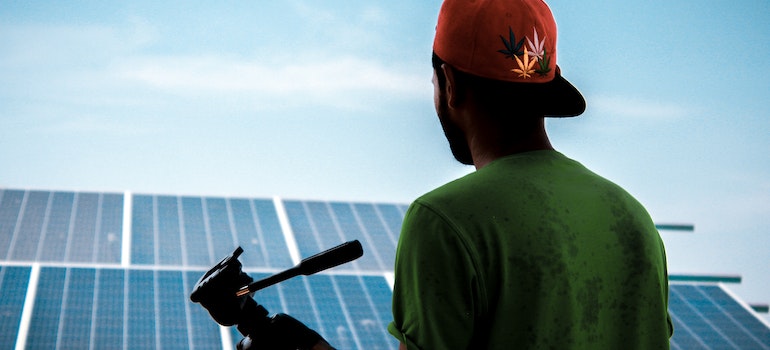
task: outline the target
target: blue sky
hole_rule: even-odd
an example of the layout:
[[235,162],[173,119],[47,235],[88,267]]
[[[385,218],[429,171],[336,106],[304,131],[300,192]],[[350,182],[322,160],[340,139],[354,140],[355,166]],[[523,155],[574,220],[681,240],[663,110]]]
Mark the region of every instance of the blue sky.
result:
[[[185,2],[163,1],[104,2],[2,2],[0,12],[0,187],[17,188],[261,197],[277,195],[286,198],[396,202],[407,203],[422,193],[473,170],[454,163],[433,112],[430,61],[430,51],[439,1],[375,1]],[[695,234],[664,232],[671,273],[742,274],[743,284],[729,286],[748,302],[770,302],[770,155],[770,88],[770,3],[763,1],[549,1],[559,26],[559,63],[565,76],[585,94],[588,110],[580,117],[547,122],[554,147],[623,186],[645,204],[656,222],[695,223]]]

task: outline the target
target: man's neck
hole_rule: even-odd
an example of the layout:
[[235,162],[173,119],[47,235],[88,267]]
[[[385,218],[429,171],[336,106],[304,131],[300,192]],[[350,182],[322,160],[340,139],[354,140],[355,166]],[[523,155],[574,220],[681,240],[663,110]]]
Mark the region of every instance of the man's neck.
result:
[[477,170],[482,168],[498,158],[520,153],[541,150],[554,150],[545,131],[544,120],[532,126],[525,131],[520,133],[503,131],[499,128],[480,129],[468,136],[467,141],[473,157],[473,163]]

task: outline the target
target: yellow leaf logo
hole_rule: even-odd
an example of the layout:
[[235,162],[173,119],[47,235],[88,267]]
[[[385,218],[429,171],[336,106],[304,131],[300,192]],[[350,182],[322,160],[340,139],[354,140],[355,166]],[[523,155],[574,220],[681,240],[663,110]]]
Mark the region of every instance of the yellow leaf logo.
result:
[[524,50],[523,61],[516,56],[515,59],[519,67],[520,68],[515,68],[510,70],[518,74],[518,76],[525,79],[530,77],[535,72],[533,68],[537,60],[536,57],[530,60],[528,50]]

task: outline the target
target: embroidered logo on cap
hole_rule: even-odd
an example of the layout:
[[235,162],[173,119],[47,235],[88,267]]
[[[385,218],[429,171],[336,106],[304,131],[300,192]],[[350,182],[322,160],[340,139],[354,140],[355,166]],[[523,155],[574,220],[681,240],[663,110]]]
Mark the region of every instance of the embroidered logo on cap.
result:
[[[517,74],[519,78],[528,79],[535,73],[544,76],[551,71],[550,64],[550,58],[545,47],[545,37],[541,40],[536,29],[533,26],[533,35],[534,41],[527,37],[522,37],[518,42],[511,27],[509,27],[509,38],[507,39],[501,35],[500,36],[505,48],[496,51],[505,55],[505,57],[516,61],[518,67],[509,70]],[[524,47],[525,39],[528,47]]]

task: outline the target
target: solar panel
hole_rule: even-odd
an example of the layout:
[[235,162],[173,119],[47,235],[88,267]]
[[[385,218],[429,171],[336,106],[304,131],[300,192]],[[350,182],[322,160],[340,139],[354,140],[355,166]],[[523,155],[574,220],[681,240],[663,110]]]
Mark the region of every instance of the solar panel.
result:
[[37,260],[51,262],[64,262],[65,251],[63,248],[67,243],[70,230],[70,224],[75,202],[75,193],[66,193],[56,192],[53,196],[46,227],[45,228],[45,233],[41,234],[41,247],[40,252],[37,256]]
[[[354,238],[362,241],[365,256],[350,264],[309,277],[298,277],[257,292],[255,298],[272,312],[287,312],[321,333],[340,349],[396,349],[398,344],[385,328],[391,317],[391,289],[386,278],[392,270],[401,222],[408,206],[395,204],[237,198],[38,191],[0,189],[0,348],[14,344],[21,333],[28,349],[49,348],[233,348],[242,337],[235,328],[220,328],[199,305],[189,303],[188,294],[203,272],[239,244],[246,250],[240,258],[246,271],[257,280],[294,265],[300,259]],[[749,308],[715,280],[708,285],[680,277],[670,287],[670,311],[676,328],[671,343],[674,349],[711,348],[770,348],[770,328]],[[130,247],[123,246],[123,219],[130,221],[128,235]],[[124,203],[128,203],[130,217],[123,218]],[[122,257],[125,247],[130,256]]]
[[123,330],[124,326],[125,294],[125,280],[126,272],[122,269],[96,269],[95,274],[94,293],[95,297],[94,302],[94,311],[92,314],[92,332],[90,336],[91,342],[95,349],[106,349],[119,347],[115,345],[123,344],[124,336]]
[[[153,204],[155,208],[152,214],[157,224],[153,224],[153,240],[151,245],[158,250],[158,260],[155,262],[159,265],[180,266],[185,266],[183,255],[180,221],[178,198],[169,196],[156,196]],[[131,254],[138,254],[136,256],[142,253],[136,250]],[[155,249],[151,250],[155,255]]]
[[116,263],[120,261],[122,225],[122,212],[123,198],[121,194],[5,190],[0,201],[0,257],[13,261],[30,261],[104,263]]
[[[24,215],[20,216],[21,220],[17,220],[18,229],[15,230],[10,246],[9,259],[21,261],[28,261],[36,259],[37,247],[41,237],[42,229],[50,195],[49,193],[37,191],[32,191],[27,194],[24,199]],[[25,235],[25,239],[21,239],[20,235]]]
[[0,331],[0,344],[14,344],[19,329],[24,301],[27,290],[27,286],[31,269],[29,267],[9,266],[0,266]]
[[700,284],[671,284],[670,291],[669,309],[675,326],[675,332],[671,342],[672,348],[677,349],[718,348],[743,349],[770,349],[770,329],[759,320],[747,307],[743,306],[727,293],[725,289],[719,285]]
[[41,269],[39,283],[37,287],[37,295],[39,296],[35,301],[31,322],[35,326],[30,327],[26,343],[28,348],[35,349],[41,349],[46,348],[53,349],[57,348],[59,329],[62,311],[66,274],[66,269],[62,268],[49,268]]
[[137,265],[179,266],[205,268],[210,267],[223,256],[227,255],[237,246],[241,246],[250,253],[241,260],[245,267],[275,268],[293,266],[272,200],[205,197],[191,197],[135,195],[132,202],[132,230],[131,263]]
[[[395,339],[387,333],[387,324],[391,321],[390,304],[391,290],[383,276],[359,275],[331,275],[322,274],[305,277],[300,276],[270,288],[258,291],[254,298],[272,312],[285,312],[302,321],[320,333],[332,344],[341,349],[395,349],[399,347]],[[233,344],[237,343],[243,336],[233,326],[231,333]],[[251,274],[256,279],[267,277],[263,274]]]
[[[221,346],[216,325],[212,323],[205,311],[199,308],[190,308],[187,299],[188,286],[180,271],[84,268],[42,267],[27,342],[27,348],[35,349],[50,348],[122,348],[137,349],[178,347],[191,348],[215,348]],[[16,332],[7,332],[4,326],[3,336],[13,334],[14,338],[3,344],[14,344]],[[191,337],[188,330],[197,330],[201,334]]]
[[367,254],[352,263],[352,267],[359,271],[392,271],[395,260],[395,251],[399,229],[404,210],[392,205],[377,205],[373,204],[292,200],[283,202],[301,255],[309,256],[323,250],[333,247],[341,242],[356,239],[360,240]]

